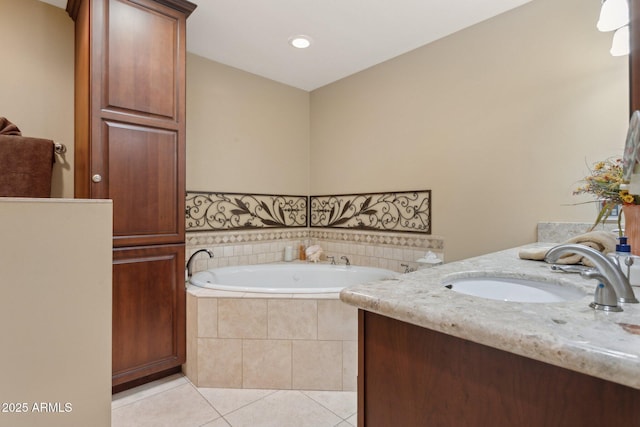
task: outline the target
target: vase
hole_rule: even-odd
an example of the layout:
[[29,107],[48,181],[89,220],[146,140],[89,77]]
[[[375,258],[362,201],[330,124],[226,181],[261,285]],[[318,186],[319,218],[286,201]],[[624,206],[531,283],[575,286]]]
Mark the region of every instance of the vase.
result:
[[640,256],[640,205],[623,205],[625,235],[628,237],[628,242],[631,246],[631,251],[633,255]]

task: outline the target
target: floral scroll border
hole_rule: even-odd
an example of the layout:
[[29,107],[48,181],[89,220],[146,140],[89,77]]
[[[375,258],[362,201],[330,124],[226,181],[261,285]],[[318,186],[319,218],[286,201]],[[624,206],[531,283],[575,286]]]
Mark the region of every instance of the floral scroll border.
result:
[[254,229],[308,227],[308,196],[277,195],[188,191],[186,197],[186,232],[211,231],[249,230]]
[[186,232],[250,230],[286,228],[326,228],[431,234],[431,190],[315,196],[276,195],[237,193],[188,191],[186,197]]
[[404,232],[411,232],[431,234],[431,189],[414,191],[386,193],[347,194],[343,195],[311,196],[309,204],[310,208],[310,226],[328,228],[347,228],[351,229]]

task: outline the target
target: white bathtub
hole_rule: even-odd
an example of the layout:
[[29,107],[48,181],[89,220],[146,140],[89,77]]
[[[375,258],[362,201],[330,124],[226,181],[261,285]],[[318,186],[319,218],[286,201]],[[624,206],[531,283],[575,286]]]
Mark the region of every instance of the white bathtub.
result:
[[191,284],[200,287],[220,290],[244,292],[269,293],[292,293],[301,294],[332,293],[339,292],[344,288],[352,285],[396,277],[398,273],[385,269],[369,267],[321,264],[293,263],[281,264],[270,264],[224,267],[204,271],[194,274],[190,280]]

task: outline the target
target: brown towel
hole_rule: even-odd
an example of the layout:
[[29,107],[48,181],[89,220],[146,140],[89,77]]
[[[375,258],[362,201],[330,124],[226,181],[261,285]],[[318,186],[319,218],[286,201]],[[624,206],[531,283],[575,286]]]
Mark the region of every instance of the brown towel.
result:
[[23,197],[46,198],[51,197],[51,186],[52,170],[54,159],[54,145],[52,140],[1,134],[0,139],[0,197]]
[[10,135],[21,136],[21,132],[18,127],[9,121],[9,120],[4,117],[0,117],[0,135]]

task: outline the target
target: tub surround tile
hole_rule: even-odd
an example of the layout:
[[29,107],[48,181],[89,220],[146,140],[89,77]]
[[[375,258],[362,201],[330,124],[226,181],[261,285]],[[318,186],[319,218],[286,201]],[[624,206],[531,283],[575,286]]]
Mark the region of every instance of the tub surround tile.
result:
[[358,341],[343,341],[342,370],[342,377],[343,385],[342,390],[347,391],[357,391],[358,360]]
[[190,377],[195,384],[199,386],[204,385],[213,387],[236,388],[242,388],[242,350],[242,340],[236,339],[198,338],[198,345],[197,377],[195,381]]
[[199,298],[197,301],[197,336],[202,338],[207,337],[214,338],[218,337],[218,298]]
[[243,379],[242,388],[273,389],[291,389],[292,365],[292,352],[291,341],[285,340],[243,340],[243,363],[242,367]]
[[267,299],[243,299],[233,298],[231,299],[218,299],[218,336],[221,338],[267,338]]
[[194,295],[188,292],[186,294],[186,358],[185,363],[182,368],[185,373],[188,377],[193,378],[197,376],[197,372],[198,326],[198,318],[197,316],[198,298]]
[[338,341],[293,341],[293,388],[300,390],[342,390],[342,342]]
[[297,259],[297,249],[301,245],[307,246],[317,244],[324,248],[325,255],[338,256],[347,255],[354,265],[371,266],[391,266],[394,271],[405,271],[399,264],[408,263],[414,268],[418,266],[415,261],[423,256],[428,250],[435,253],[444,260],[444,242],[441,237],[417,233],[379,232],[375,231],[320,229],[315,229],[283,230],[261,230],[189,233],[187,237],[187,257],[198,249],[208,248],[214,250],[214,259],[203,256],[194,262],[194,272],[221,267],[239,265],[249,265],[284,261],[284,248],[291,245],[294,249],[294,255]]
[[293,299],[289,300],[270,299],[268,302],[268,339],[316,339],[318,331],[318,305],[317,301],[312,299],[304,300]]
[[339,300],[323,300],[318,302],[318,340],[357,340],[357,309]]
[[[286,294],[287,298],[273,298],[274,294],[261,294],[263,298],[241,298],[230,298],[226,295],[215,299],[211,294],[220,295],[220,291],[190,287],[188,291],[188,303],[191,308],[188,325],[188,353],[184,371],[194,384],[202,387],[310,389],[323,390],[355,390],[355,380],[357,361],[357,310],[339,300],[337,293],[321,294],[316,298],[308,294]],[[303,342],[303,345],[293,348],[294,342]],[[294,366],[294,354],[298,363]],[[353,359],[346,362],[345,357]]]
[[[637,336],[620,325],[640,325],[640,304],[625,304],[621,313],[605,313],[592,310],[587,305],[592,301],[596,282],[573,275],[564,275],[551,271],[547,264],[537,261],[520,260],[518,256],[519,247],[508,250],[447,264],[401,276],[397,279],[380,281],[348,288],[341,292],[342,300],[359,308],[395,319],[526,357],[631,387],[640,390],[640,349]],[[459,294],[443,287],[443,281],[451,277],[464,276],[481,274],[548,281],[577,287],[588,293],[585,297],[576,301],[548,304],[527,304],[489,300]]]

